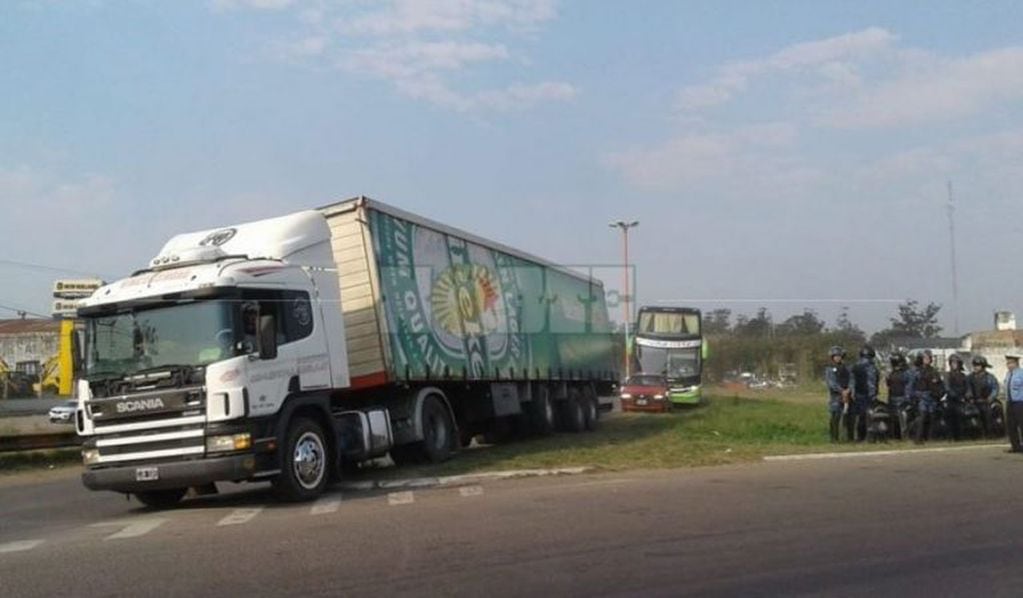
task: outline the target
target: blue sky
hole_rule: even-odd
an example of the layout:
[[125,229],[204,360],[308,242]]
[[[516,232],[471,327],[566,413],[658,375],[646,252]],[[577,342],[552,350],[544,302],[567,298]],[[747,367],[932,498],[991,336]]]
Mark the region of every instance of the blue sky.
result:
[[[0,4],[0,149],[0,258],[118,276],[140,266],[174,233],[269,216],[363,193],[564,263],[609,265],[597,271],[615,286],[621,244],[606,222],[620,217],[641,220],[633,245],[641,302],[677,301],[749,312],[766,304],[779,319],[810,306],[831,320],[842,304],[867,329],[883,325],[900,298],[946,303],[946,326],[952,327],[945,184],[951,179],[956,197],[961,330],[987,328],[993,308],[1022,310],[1023,277],[1011,273],[1023,247],[1019,214],[1023,160],[1023,6],[1016,2],[851,3],[492,0],[335,1],[223,0],[184,2],[11,0]],[[0,263],[0,303],[46,313],[53,272]]]

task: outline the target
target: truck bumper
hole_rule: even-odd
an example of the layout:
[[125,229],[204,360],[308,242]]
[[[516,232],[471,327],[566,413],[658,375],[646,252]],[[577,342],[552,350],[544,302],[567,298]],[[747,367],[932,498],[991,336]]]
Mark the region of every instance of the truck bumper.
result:
[[[92,490],[110,490],[120,492],[134,492],[180,488],[199,486],[218,481],[236,481],[251,478],[256,471],[256,458],[251,453],[221,457],[152,464],[143,464],[87,470],[82,475],[83,485]],[[157,470],[158,479],[144,481],[137,481],[137,471],[142,468]]]

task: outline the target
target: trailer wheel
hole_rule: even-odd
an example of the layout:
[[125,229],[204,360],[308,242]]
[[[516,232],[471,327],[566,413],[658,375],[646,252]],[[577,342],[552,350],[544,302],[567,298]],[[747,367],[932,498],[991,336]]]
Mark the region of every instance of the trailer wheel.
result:
[[300,416],[291,422],[286,436],[287,440],[282,457],[282,472],[272,481],[274,490],[280,499],[291,502],[310,500],[321,494],[328,482],[331,461],[322,427],[316,421]]
[[156,490],[135,493],[135,497],[144,505],[152,509],[161,510],[172,508],[178,504],[187,492],[187,488]]
[[555,407],[551,399],[549,390],[545,387],[540,387],[536,396],[530,404],[529,411],[530,418],[533,431],[540,435],[548,435],[554,431],[556,424],[556,414]]
[[570,392],[569,396],[562,404],[562,428],[566,431],[576,433],[586,430],[586,416],[583,401],[576,392]]

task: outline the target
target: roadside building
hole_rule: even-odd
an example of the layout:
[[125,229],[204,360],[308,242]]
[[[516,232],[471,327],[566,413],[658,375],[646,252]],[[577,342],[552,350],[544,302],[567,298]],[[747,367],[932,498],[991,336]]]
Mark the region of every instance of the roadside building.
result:
[[26,319],[0,319],[0,357],[13,369],[18,362],[29,361],[37,361],[41,364],[57,354],[60,332],[60,321],[53,319]]
[[982,331],[972,333],[964,339],[964,350],[972,355],[982,355],[992,366],[991,371],[1000,381],[1004,380],[1007,370],[1004,355],[1010,350],[1023,347],[1023,331],[1009,329],[1005,330]]

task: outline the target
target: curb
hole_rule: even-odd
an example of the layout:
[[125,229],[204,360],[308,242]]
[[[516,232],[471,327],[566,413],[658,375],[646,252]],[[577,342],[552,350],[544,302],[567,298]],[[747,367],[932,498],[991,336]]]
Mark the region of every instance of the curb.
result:
[[1003,448],[1008,445],[998,443],[991,443],[987,444],[978,444],[962,446],[893,450],[846,452],[812,453],[804,454],[774,455],[764,456],[762,461],[790,461],[835,459],[856,458],[913,454],[928,453],[953,452],[982,449]]
[[413,478],[393,480],[372,480],[348,482],[341,482],[336,486],[342,490],[355,491],[415,489],[457,486],[482,483],[480,482],[533,477],[570,475],[576,475],[593,471],[593,467],[570,467],[566,468],[515,470],[446,476]]

